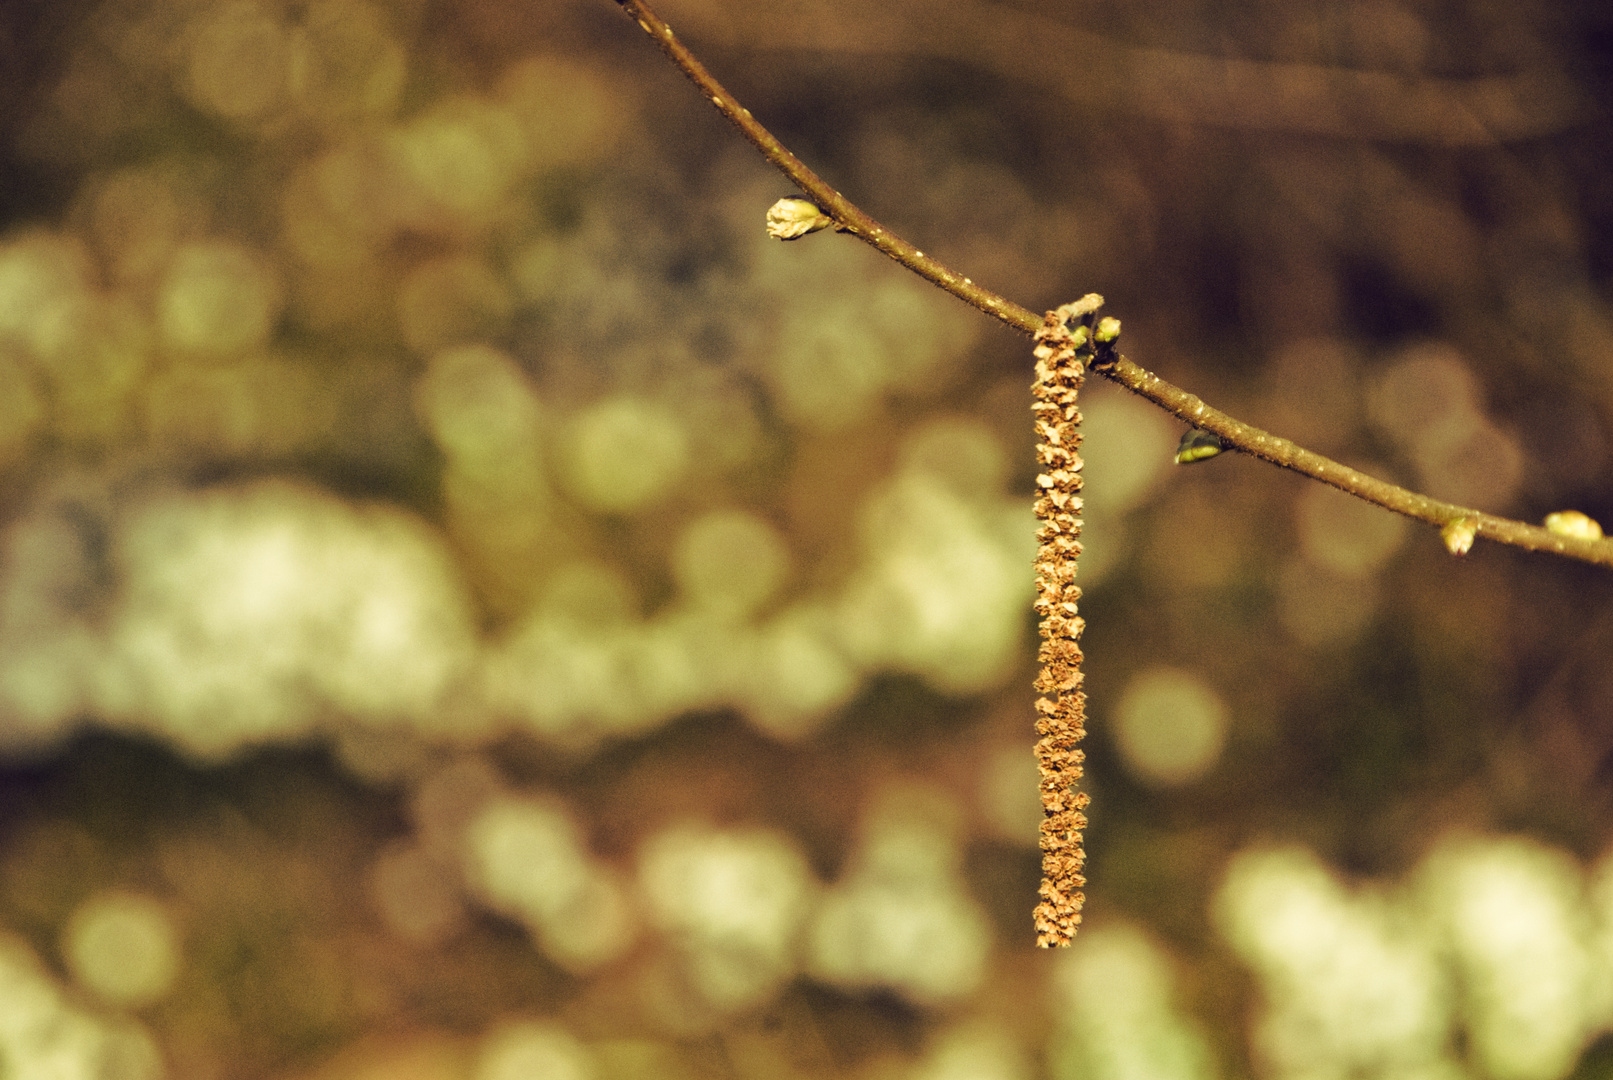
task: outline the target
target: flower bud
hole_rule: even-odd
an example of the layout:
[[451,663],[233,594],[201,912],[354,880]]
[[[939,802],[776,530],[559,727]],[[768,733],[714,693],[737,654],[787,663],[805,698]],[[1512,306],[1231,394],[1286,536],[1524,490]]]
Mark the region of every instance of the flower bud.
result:
[[778,200],[769,209],[766,216],[768,236],[781,240],[792,240],[833,225],[833,219],[823,212],[821,208],[809,200],[797,197],[787,197]]
[[1599,523],[1581,512],[1572,510],[1565,510],[1548,514],[1544,520],[1544,525],[1547,530],[1557,535],[1578,539],[1595,540],[1603,538],[1603,530]]
[[1463,556],[1470,550],[1476,536],[1476,520],[1464,516],[1447,523],[1441,528],[1441,537],[1449,552],[1455,556]]

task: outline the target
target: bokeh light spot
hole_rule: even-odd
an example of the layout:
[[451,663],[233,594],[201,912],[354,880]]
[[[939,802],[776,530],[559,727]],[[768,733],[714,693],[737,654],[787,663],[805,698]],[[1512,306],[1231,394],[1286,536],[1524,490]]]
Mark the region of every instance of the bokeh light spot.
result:
[[1154,784],[1175,785],[1190,783],[1204,776],[1217,762],[1225,742],[1229,719],[1227,706],[1218,694],[1192,672],[1158,666],[1133,675],[1115,711],[1115,736],[1125,764],[1139,778]]
[[610,513],[631,513],[667,497],[682,478],[688,466],[688,435],[676,417],[656,402],[636,397],[615,397],[598,402],[575,417],[571,424],[568,480],[572,492],[590,508]]
[[[1408,519],[1322,484],[1307,484],[1296,503],[1301,549],[1308,560],[1318,567],[1344,577],[1364,578],[1380,569],[1399,548],[1408,531]],[[1368,468],[1372,475],[1382,475],[1382,471]]]
[[594,1080],[599,1074],[598,1064],[589,1049],[567,1030],[554,1023],[519,1022],[502,1025],[486,1037],[477,1060],[473,1080]]
[[688,602],[718,614],[739,617],[749,614],[773,595],[789,572],[790,556],[781,537],[771,525],[756,516],[741,511],[723,510],[704,515],[684,530],[678,540],[673,559],[673,573]]
[[258,120],[285,103],[291,55],[289,29],[264,6],[248,0],[227,4],[201,12],[192,28],[188,49],[190,88],[197,105],[226,119],[239,122]]
[[214,355],[235,355],[268,341],[280,303],[280,285],[270,268],[257,255],[238,245],[214,241],[187,245],[177,251],[163,277],[157,303],[158,326],[164,343],[178,352]]
[[162,999],[171,989],[181,963],[177,928],[164,906],[149,897],[123,892],[108,892],[91,897],[73,913],[64,935],[63,951],[74,974],[81,983],[109,1003],[138,1009]]

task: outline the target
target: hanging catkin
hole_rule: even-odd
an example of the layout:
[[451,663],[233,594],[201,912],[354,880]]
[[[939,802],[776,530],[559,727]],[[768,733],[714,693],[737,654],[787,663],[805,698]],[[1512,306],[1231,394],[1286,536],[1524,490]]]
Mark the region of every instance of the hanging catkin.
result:
[[1034,917],[1038,946],[1050,947],[1070,944],[1081,921],[1085,882],[1082,837],[1089,797],[1072,789],[1083,773],[1084,752],[1077,745],[1085,734],[1080,639],[1084,623],[1076,611],[1080,590],[1074,582],[1081,526],[1081,472],[1078,391],[1084,380],[1084,361],[1092,356],[1092,320],[1103,300],[1094,293],[1049,313],[1036,337],[1033,415],[1037,437],[1038,489],[1034,509],[1039,520],[1035,609],[1040,618],[1040,670],[1036,683],[1036,750],[1043,815],[1040,830],[1042,877]]

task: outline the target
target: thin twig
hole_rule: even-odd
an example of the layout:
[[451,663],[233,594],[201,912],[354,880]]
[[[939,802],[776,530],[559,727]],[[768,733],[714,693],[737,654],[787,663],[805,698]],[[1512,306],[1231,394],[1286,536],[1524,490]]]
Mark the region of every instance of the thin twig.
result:
[[[1565,73],[1545,66],[1509,74],[1463,79],[1297,62],[1260,61],[1137,46],[1089,31],[1042,13],[1049,5],[901,0],[856,5],[827,18],[828,0],[791,0],[792,17],[781,18],[776,6],[758,3],[689,6],[701,35],[726,46],[770,50],[830,51],[874,56],[923,55],[969,65],[1061,98],[1080,110],[1098,109],[1225,129],[1304,132],[1342,138],[1449,146],[1488,146],[1551,135],[1589,119],[1592,113]],[[1080,63],[1026,63],[1027,42],[1043,57],[1080,57]]]
[[[1228,449],[1235,449],[1312,478],[1384,508],[1441,528],[1465,522],[1481,537],[1520,548],[1548,552],[1591,563],[1613,567],[1613,538],[1596,540],[1558,534],[1540,527],[1443,502],[1370,476],[1238,420],[1120,356],[1097,371],[1197,428],[1217,434]],[[909,269],[975,307],[1027,335],[1035,335],[1044,318],[979,285],[928,256],[874,220],[800,161],[721,85],[641,0],[617,0],[718,110],[782,173],[834,220],[839,231],[850,232]]]

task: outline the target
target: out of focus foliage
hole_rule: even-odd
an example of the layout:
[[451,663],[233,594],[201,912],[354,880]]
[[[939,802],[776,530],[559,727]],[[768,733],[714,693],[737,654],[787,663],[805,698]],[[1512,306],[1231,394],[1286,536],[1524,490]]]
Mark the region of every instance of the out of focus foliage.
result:
[[[1037,808],[1031,746],[1029,352],[1022,341],[842,236],[770,242],[762,215],[784,188],[607,0],[77,0],[0,6],[0,1075],[122,1080],[803,1077],[1130,1080],[1403,1076],[1535,1080],[1604,1075],[1613,1057],[1613,576],[1483,544],[1457,562],[1431,532],[1231,454],[1186,471],[1169,464],[1179,429],[1147,404],[1089,383],[1085,601],[1093,818],[1087,928],[1068,953],[1031,948]],[[1565,508],[1613,521],[1613,16],[1589,0],[1247,0],[1224,4],[669,0],[664,14],[754,112],[868,210],[960,270],[1035,309],[1096,289],[1125,321],[1129,355],[1246,419],[1440,497],[1532,520]]]

